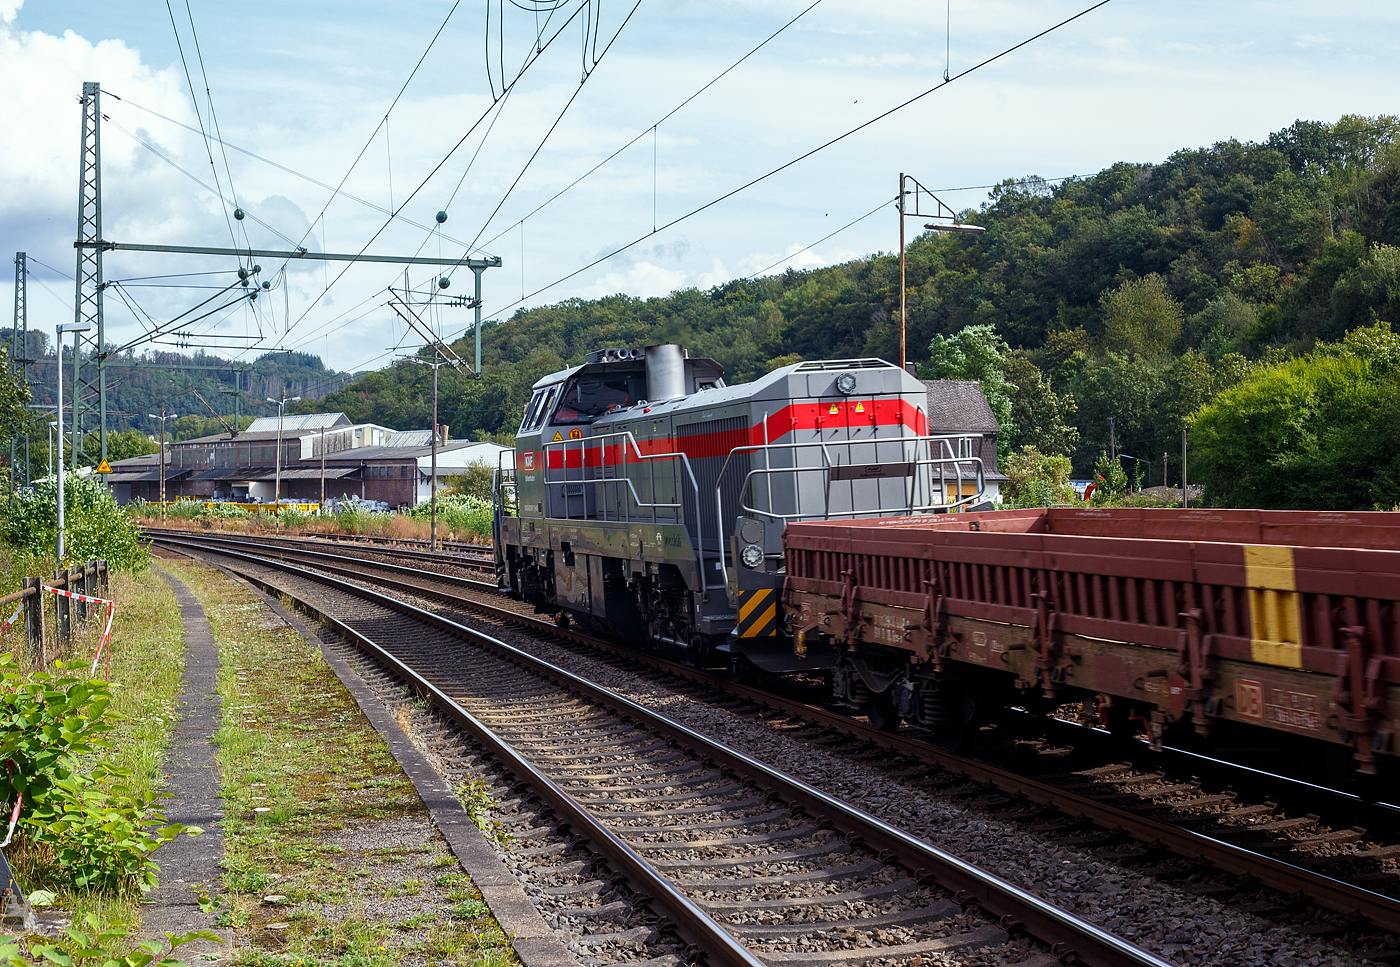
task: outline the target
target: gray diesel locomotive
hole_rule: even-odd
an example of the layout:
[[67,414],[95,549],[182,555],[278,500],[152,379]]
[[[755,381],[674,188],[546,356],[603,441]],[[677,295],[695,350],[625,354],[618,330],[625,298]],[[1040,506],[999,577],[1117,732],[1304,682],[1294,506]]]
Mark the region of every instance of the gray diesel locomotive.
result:
[[879,359],[812,361],[782,367],[748,384],[725,385],[722,367],[712,359],[691,358],[676,344],[594,351],[579,365],[537,381],[517,435],[513,467],[501,466],[496,487],[495,544],[500,585],[565,621],[653,646],[695,664],[727,664],[735,675],[755,666],[770,673],[829,668],[833,657],[791,640],[782,621],[784,576],[783,531],[789,521],[931,514],[978,502],[983,489],[981,461],[955,453],[951,440],[927,436],[925,387],[901,368]]

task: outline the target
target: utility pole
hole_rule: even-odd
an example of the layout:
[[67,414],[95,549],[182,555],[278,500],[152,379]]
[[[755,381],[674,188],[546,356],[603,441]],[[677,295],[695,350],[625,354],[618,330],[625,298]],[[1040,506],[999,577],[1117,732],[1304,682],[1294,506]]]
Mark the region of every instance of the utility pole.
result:
[[280,521],[280,477],[282,453],[283,429],[285,406],[288,402],[298,402],[302,397],[288,397],[284,395],[280,401],[269,397],[265,400],[279,407],[279,421],[276,453],[274,502],[277,508],[278,517]]
[[[101,223],[100,83],[88,81],[83,83],[80,159],[78,186],[78,219],[76,247],[75,333],[94,330],[92,355],[96,368],[95,387],[99,416],[100,459],[107,459],[105,344],[104,340],[102,252],[104,248]],[[76,336],[74,347],[74,363],[75,369],[73,431],[74,458],[76,462],[85,422],[84,411],[91,409],[91,404],[81,405],[81,362],[82,336]]]
[[[955,212],[915,179],[901,172],[899,178],[898,206],[900,227],[900,254],[899,363],[901,370],[907,367],[906,284],[905,217],[932,218],[936,221],[924,225],[925,230],[956,232],[979,233],[986,230],[981,226],[957,222]],[[930,212],[923,212],[920,205],[921,195],[927,195],[937,206]],[[909,211],[905,200],[911,193],[914,197],[913,211]],[[914,187],[911,192],[907,186],[911,181]]]
[[325,504],[325,480],[326,458],[326,437],[325,439],[326,425],[322,425],[320,439],[320,512],[324,514]]
[[1115,419],[1111,417],[1107,419],[1110,436],[1110,454],[1112,458],[1116,460],[1117,455],[1116,448],[1115,423]]
[[148,414],[148,418],[160,420],[159,490],[162,523],[166,518],[166,445],[165,441],[166,421],[170,419],[178,419],[178,414],[166,415],[166,408],[163,404],[161,415]]
[[1168,452],[1163,452],[1163,486],[1164,488],[1168,486]]
[[1182,435],[1182,487],[1183,509],[1189,509],[1189,505],[1187,475],[1187,465],[1186,461],[1187,453],[1187,429],[1183,426]]
[[[56,327],[57,343],[57,427],[58,461],[56,512],[56,562],[61,568],[65,555],[64,537],[65,521],[65,477],[63,427],[63,379],[61,358],[64,332],[69,331],[75,333],[74,372],[74,418],[76,422],[78,386],[78,361],[77,350],[78,333],[90,331],[89,327],[76,323],[68,328],[61,324]],[[77,438],[75,426],[75,448]]]
[[[25,252],[17,252],[15,258],[15,280],[14,313],[11,337],[10,354],[11,372],[19,366],[22,384],[28,386],[27,359],[28,342],[27,337],[27,257]],[[12,438],[10,448],[10,492],[13,496],[17,480],[15,469],[17,454],[17,442]],[[29,437],[26,431],[24,442],[25,483],[29,483]]]

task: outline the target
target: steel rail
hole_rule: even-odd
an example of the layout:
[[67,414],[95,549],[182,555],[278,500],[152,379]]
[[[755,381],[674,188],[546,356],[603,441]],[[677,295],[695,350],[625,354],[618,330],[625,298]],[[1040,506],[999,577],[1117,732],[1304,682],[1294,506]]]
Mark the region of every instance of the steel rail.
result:
[[[346,576],[373,580],[396,590],[487,610],[493,615],[531,627],[569,636],[592,647],[648,663],[663,670],[843,732],[1042,805],[1051,806],[1071,817],[1088,819],[1101,826],[1190,859],[1201,859],[1228,873],[1255,878],[1264,885],[1287,894],[1302,893],[1333,912],[1358,915],[1386,931],[1400,934],[1400,900],[1285,862],[1279,859],[1053,786],[980,761],[944,751],[918,739],[884,731],[843,714],[716,677],[710,673],[580,633],[563,630],[548,621],[454,596],[416,583],[356,571],[334,555],[324,552],[294,550],[330,560],[314,565]],[[366,566],[458,585],[474,591],[497,592],[494,584],[435,572],[427,574],[405,566],[365,561]],[[243,547],[249,542],[215,538]]]
[[[1006,926],[1019,926],[1052,948],[1058,957],[1072,954],[1089,967],[1171,967],[1170,963],[1004,880],[840,800],[617,693],[479,631],[394,598],[276,559],[261,558],[253,554],[203,547],[207,551],[274,568],[351,593],[408,616],[424,624],[484,646],[529,671],[554,681],[671,741],[695,755],[800,808],[843,833],[848,840],[899,862],[921,879],[930,880],[960,896],[970,897]],[[587,814],[584,808],[551,782],[539,788],[557,792],[566,815],[578,815],[584,834],[631,876],[639,857]],[[734,945],[747,959],[724,962],[758,963],[722,928],[652,870],[664,890],[657,898],[679,925],[692,929],[713,927],[727,939],[720,950]],[[392,664],[435,698],[442,693],[395,659]],[[339,627],[345,626],[311,603],[281,588],[275,588]],[[491,735],[490,730],[461,710],[463,724]],[[161,538],[161,542],[201,549],[196,542]],[[271,590],[274,586],[253,575],[244,575]],[[594,841],[594,827],[604,834]],[[653,890],[644,878],[644,893]],[[499,739],[483,739],[495,747]],[[506,761],[519,760],[513,753]]]

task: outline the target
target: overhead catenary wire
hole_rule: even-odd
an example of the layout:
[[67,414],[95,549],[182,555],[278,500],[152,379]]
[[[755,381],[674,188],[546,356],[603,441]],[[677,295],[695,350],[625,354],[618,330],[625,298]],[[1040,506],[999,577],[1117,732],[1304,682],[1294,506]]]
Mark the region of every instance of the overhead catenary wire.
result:
[[[908,107],[941,89],[995,62],[1108,4],[1113,0],[1099,0],[1079,12],[977,63],[946,80],[896,105],[778,166],[662,225],[657,231],[663,231],[683,222],[729,199]],[[611,259],[645,241],[657,232],[650,232],[620,246],[584,265],[533,291],[526,297],[494,311],[493,316],[509,310],[535,296]]]
[[[220,185],[218,173],[209,144],[209,136],[204,124],[202,113],[199,108],[197,92],[195,88],[185,55],[182,42],[170,0],[165,0],[179,55],[202,136],[205,140],[206,153],[212,169],[216,185]],[[239,244],[225,205],[224,214],[226,222],[234,248]],[[222,187],[217,191],[222,200]]]
[[[634,137],[527,214],[523,218],[528,219],[534,216],[582,182],[650,133],[654,135],[657,128],[733,71],[769,43],[795,24],[823,1],[816,0],[796,15],[654,122],[651,126],[642,130]],[[485,242],[482,246],[489,246],[502,236],[498,235]]]
[[898,197],[880,202],[875,208],[851,221],[820,239],[747,276],[748,279],[755,279],[774,268],[802,254],[879,212],[892,202],[898,202]]
[[[495,101],[476,119],[462,136],[434,166],[405,199],[402,208],[423,190],[455,153],[471,136],[495,107]],[[502,97],[519,82],[531,66],[536,63],[564,31],[583,8],[581,6],[533,56],[529,57],[507,90],[502,92]],[[379,227],[360,249],[358,254],[363,254],[386,229],[393,219],[389,220]],[[346,262],[334,281],[328,280],[323,295],[344,276],[355,261]],[[313,307],[309,306],[289,328],[289,332],[303,320]]]

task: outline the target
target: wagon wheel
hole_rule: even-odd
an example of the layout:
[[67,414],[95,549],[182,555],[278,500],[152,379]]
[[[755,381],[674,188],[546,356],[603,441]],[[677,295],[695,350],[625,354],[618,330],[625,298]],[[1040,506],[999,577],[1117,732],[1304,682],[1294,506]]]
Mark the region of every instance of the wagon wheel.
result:
[[978,700],[974,688],[946,688],[944,715],[940,715],[938,721],[927,726],[930,733],[929,741],[939,748],[949,752],[962,753],[968,752],[974,744],[980,729]]
[[870,724],[874,727],[883,731],[894,732],[898,730],[902,720],[895,706],[892,691],[887,690],[874,698],[867,708],[867,717]]

